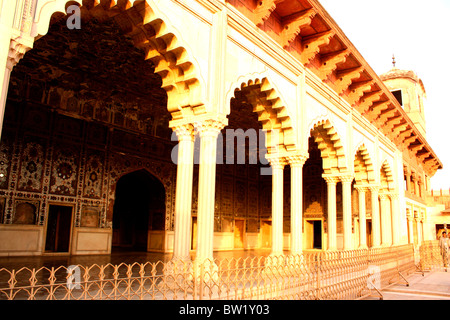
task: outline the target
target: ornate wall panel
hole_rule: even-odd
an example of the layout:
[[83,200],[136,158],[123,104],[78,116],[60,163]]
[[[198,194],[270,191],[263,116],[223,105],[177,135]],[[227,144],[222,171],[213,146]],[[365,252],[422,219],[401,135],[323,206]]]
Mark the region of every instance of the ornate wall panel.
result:
[[54,150],[50,183],[50,193],[55,195],[76,196],[77,188],[77,177],[79,165],[80,149],[75,146],[71,146],[61,141],[57,145]]
[[45,139],[36,137],[26,136],[23,142],[23,148],[21,153],[21,157],[19,175],[17,185],[17,190],[23,191],[38,192],[42,192],[43,176],[46,156],[47,142]]

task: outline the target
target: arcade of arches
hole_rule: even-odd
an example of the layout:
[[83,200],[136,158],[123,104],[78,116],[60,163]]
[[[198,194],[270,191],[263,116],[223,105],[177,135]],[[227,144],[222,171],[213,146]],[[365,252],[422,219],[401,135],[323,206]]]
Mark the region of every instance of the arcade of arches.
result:
[[[209,116],[202,106],[193,102],[199,80],[191,77],[193,67],[183,48],[177,48],[173,35],[157,36],[163,28],[160,20],[145,24],[141,21],[140,10],[150,10],[144,0],[105,9],[110,1],[82,1],[82,29],[67,29],[67,15],[56,13],[52,15],[47,33],[36,39],[31,50],[18,61],[11,72],[0,144],[0,240],[16,232],[27,234],[14,246],[7,241],[0,245],[0,255],[41,254],[60,252],[71,254],[109,254],[113,250],[133,250],[173,252],[175,257],[185,260],[194,249],[200,259],[210,257],[213,250],[230,250],[268,248],[276,255],[288,250],[297,254],[305,250],[337,250],[399,244],[417,239],[426,207],[423,202],[423,183],[415,185],[406,168],[414,168],[416,181],[426,182],[429,177],[409,149],[395,151],[395,142],[387,142],[391,157],[374,155],[377,146],[384,143],[381,131],[374,133],[376,142],[349,147],[349,135],[335,125],[330,112],[306,119],[305,114],[289,110],[270,79],[259,75],[237,80],[224,109],[229,111],[228,115]],[[315,22],[315,29],[321,36],[303,35],[312,46],[324,49],[329,40],[323,41],[325,23],[322,18]],[[422,160],[435,159],[418,138],[410,139],[415,127],[407,123],[403,132],[419,151],[425,150]],[[420,211],[412,230],[403,192]],[[244,149],[245,164],[230,160],[227,148],[231,140],[236,156]],[[312,68],[323,58],[302,56],[298,60]],[[260,27],[267,32],[272,11],[265,11],[269,19],[260,14]],[[229,1],[226,6],[235,7],[245,15],[251,7],[242,8],[239,1]],[[320,15],[316,13],[302,19],[302,28]],[[290,9],[279,1],[278,15]],[[374,91],[368,100],[387,96]],[[410,154],[412,161],[402,161],[402,154]],[[380,114],[374,105],[365,112]],[[326,83],[334,82],[331,69]],[[295,40],[289,44],[291,51],[297,47]],[[164,52],[165,60],[154,52]],[[168,85],[170,77],[175,78],[174,83]],[[298,1],[305,7],[309,1]]]

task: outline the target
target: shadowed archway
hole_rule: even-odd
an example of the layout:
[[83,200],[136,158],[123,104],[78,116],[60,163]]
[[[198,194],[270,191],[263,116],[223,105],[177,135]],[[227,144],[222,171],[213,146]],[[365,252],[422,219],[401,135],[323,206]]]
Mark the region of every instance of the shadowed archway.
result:
[[140,170],[128,174],[120,178],[116,186],[116,195],[113,214],[113,250],[117,250],[146,251],[149,246],[149,231],[164,230],[165,212],[165,190],[163,184],[155,177],[146,170]]

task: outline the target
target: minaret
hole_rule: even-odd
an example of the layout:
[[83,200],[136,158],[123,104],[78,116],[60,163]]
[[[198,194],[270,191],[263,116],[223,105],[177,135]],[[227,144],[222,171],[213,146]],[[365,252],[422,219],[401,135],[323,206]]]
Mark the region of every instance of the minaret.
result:
[[397,99],[414,124],[422,135],[426,138],[426,125],[424,105],[424,101],[426,98],[426,92],[422,80],[412,71],[396,69],[396,60],[393,54],[392,61],[393,66],[390,71],[380,76],[381,79],[387,87]]

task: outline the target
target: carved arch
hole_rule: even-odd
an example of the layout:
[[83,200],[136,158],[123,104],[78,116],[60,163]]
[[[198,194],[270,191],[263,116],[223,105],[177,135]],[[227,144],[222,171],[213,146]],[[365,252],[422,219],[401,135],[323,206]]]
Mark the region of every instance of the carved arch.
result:
[[144,50],[146,54],[146,60],[150,60],[155,65],[155,72],[162,78],[162,87],[167,93],[168,98],[167,107],[174,119],[179,119],[192,114],[195,108],[197,114],[205,111],[203,95],[205,85],[198,73],[199,69],[196,62],[186,48],[187,46],[168,19],[156,7],[152,0],[48,0],[39,2],[31,34],[36,39],[45,35],[48,31],[52,16],[56,13],[66,15],[66,10],[68,6],[75,3],[81,6],[82,17],[94,18],[101,22],[113,18],[121,19],[119,25],[124,34],[131,38],[136,47]]
[[390,165],[389,164],[387,160],[385,160],[382,164],[380,168],[380,192],[390,192],[394,190],[394,176]]
[[241,79],[233,86],[233,96],[229,99],[235,99],[236,92],[239,91],[244,95],[248,103],[252,105],[253,111],[258,114],[258,119],[261,123],[264,131],[266,131],[266,143],[269,155],[275,153],[282,151],[292,151],[297,150],[297,143],[294,130],[292,124],[292,120],[287,109],[278,92],[266,77],[252,78]]
[[310,136],[313,137],[319,148],[322,157],[324,174],[330,174],[348,171],[344,147],[337,131],[328,119],[321,119],[312,126],[310,130]]
[[365,184],[370,184],[375,183],[375,174],[373,162],[367,149],[363,142],[358,148],[355,153],[354,166],[354,172],[356,184],[360,185]]

